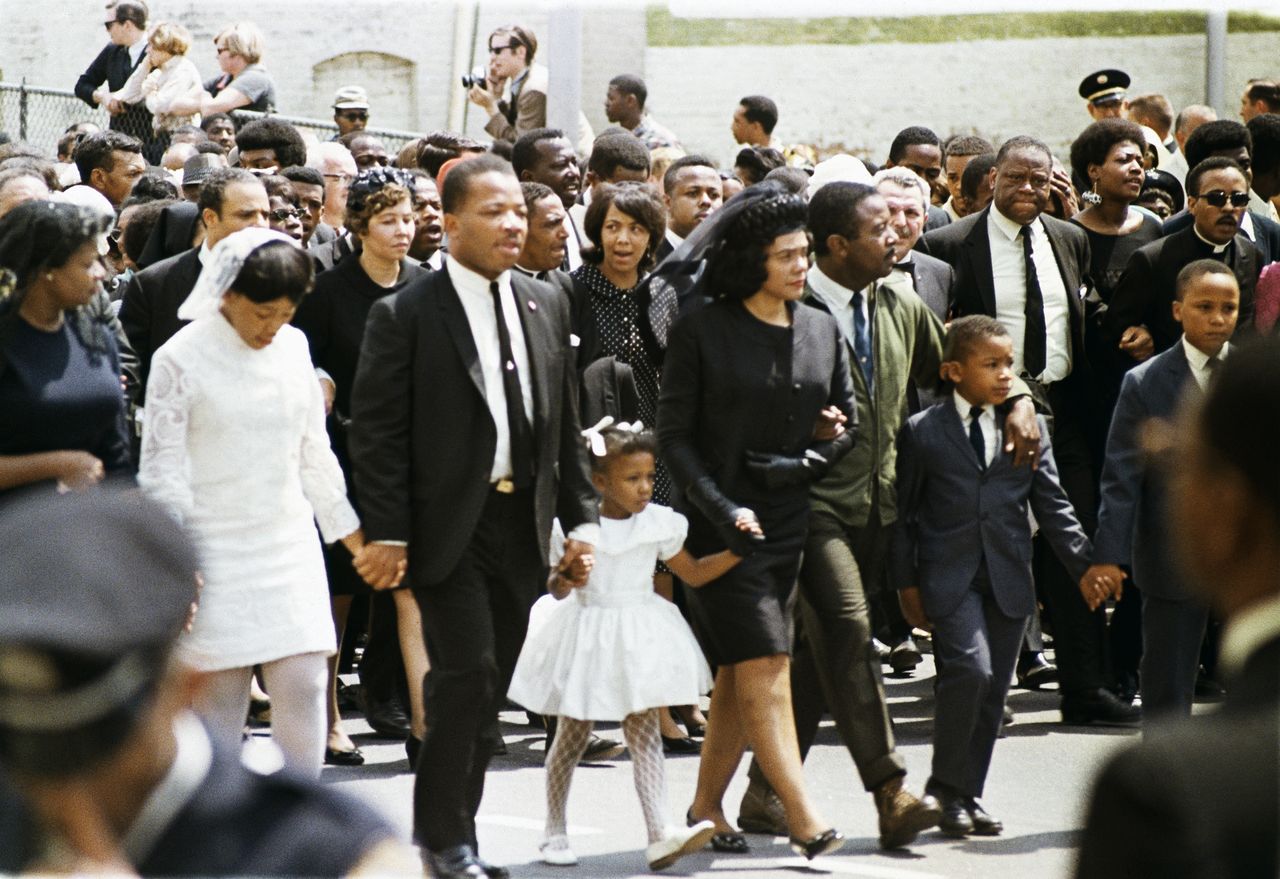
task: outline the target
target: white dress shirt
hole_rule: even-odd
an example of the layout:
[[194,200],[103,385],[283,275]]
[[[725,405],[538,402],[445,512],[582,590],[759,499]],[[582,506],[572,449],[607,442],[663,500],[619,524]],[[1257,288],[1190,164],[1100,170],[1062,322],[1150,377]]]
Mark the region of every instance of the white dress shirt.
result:
[[[996,317],[1008,331],[1013,341],[1014,371],[1020,374],[1024,372],[1026,281],[1023,245],[1020,233],[1022,226],[1004,216],[993,205],[987,219],[995,294]],[[1065,379],[1071,372],[1072,362],[1069,296],[1076,292],[1066,290],[1052,247],[1041,220],[1031,222],[1032,257],[1043,299],[1046,331],[1046,365],[1043,373],[1035,378],[1047,384]]]
[[665,232],[665,240],[672,246],[673,250],[678,248],[683,244],[684,238],[680,237],[669,228]]
[[583,262],[581,252],[590,242],[583,229],[585,220],[586,204],[575,204],[566,211],[563,223],[570,236],[566,244],[566,249],[568,264],[568,271],[572,272],[581,266]]
[[[856,351],[853,316],[854,312],[852,300],[855,292],[829,278],[815,263],[809,270],[807,277],[808,284],[836,319],[843,337],[848,345],[852,357]],[[876,286],[874,283],[863,290],[861,308],[863,317],[867,322],[869,339],[873,337],[870,321],[869,299],[873,294]]]
[[[982,411],[978,418],[979,425],[983,436],[985,451],[985,458],[982,463],[985,467],[996,458],[999,436],[994,413],[994,408],[989,405],[981,407]],[[959,391],[953,391],[954,402],[961,419],[963,428],[967,438],[973,419],[970,413],[975,404],[971,403],[960,395]]]
[[1193,224],[1192,228],[1196,237],[1205,244],[1211,247],[1212,251],[1215,256],[1222,254],[1227,248],[1230,242],[1226,244],[1218,244],[1208,239],[1201,233],[1197,227]]
[[[1184,334],[1181,340],[1182,346],[1194,379],[1202,390],[1206,389],[1212,374],[1208,367],[1210,357],[1190,343]],[[1225,360],[1229,353],[1230,343],[1225,343],[1214,358],[1220,362]]]
[[[446,269],[463,306],[477,351],[482,372],[486,401],[495,425],[497,437],[494,460],[491,470],[491,482],[512,477],[511,440],[502,370],[496,317],[489,279],[463,266],[451,255],[446,258]],[[510,336],[512,352],[521,387],[524,411],[532,426],[534,410],[529,355],[517,308],[531,306],[515,301],[509,270],[497,278],[505,321]]]

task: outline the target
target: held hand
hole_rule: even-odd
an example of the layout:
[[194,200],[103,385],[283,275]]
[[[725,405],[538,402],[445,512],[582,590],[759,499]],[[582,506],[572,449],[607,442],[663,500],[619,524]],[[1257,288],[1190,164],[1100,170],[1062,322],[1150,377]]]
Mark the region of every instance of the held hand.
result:
[[746,533],[758,541],[763,541],[765,536],[758,519],[753,511],[747,508],[739,508],[736,512],[735,526],[738,530]]
[[318,379],[322,392],[324,404],[324,409],[326,416],[332,413],[336,392],[336,384],[330,379],[322,377]]
[[571,538],[565,540],[564,553],[560,566],[565,577],[575,588],[585,584],[594,565],[593,545]]
[[101,481],[105,475],[104,466],[100,459],[89,453],[81,451],[63,451],[55,453],[53,468],[60,492],[79,491],[89,488]]
[[1033,470],[1038,469],[1041,440],[1039,422],[1036,416],[1034,405],[1028,397],[1022,397],[1015,402],[1006,420],[1005,426],[1006,436],[1004,451],[1014,453],[1013,467],[1028,465]]
[[1128,327],[1123,333],[1119,344],[1119,348],[1129,354],[1134,360],[1142,362],[1151,358],[1154,353],[1154,340],[1150,333],[1144,326]]
[[814,429],[813,440],[820,442],[829,442],[844,434],[847,417],[837,406],[831,405],[823,409],[820,413]]
[[1089,567],[1081,579],[1079,586],[1082,596],[1092,612],[1103,604],[1109,596],[1118,600],[1122,594],[1123,582],[1128,575],[1118,566],[1109,564],[1096,564]]
[[375,590],[383,590],[393,588],[400,584],[407,570],[407,547],[368,542],[360,551],[353,561],[357,573]]
[[909,587],[898,591],[899,604],[905,619],[912,627],[932,632],[932,625],[926,616],[918,587]]
[[[495,93],[481,88],[477,85],[472,87],[468,92],[468,96],[469,100],[486,111],[490,115],[497,113],[497,100]],[[492,81],[490,85],[492,88]]]

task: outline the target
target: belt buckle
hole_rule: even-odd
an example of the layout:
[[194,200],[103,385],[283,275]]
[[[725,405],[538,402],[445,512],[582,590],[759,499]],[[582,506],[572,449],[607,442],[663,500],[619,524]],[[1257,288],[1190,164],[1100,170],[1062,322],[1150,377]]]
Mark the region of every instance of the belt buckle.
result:
[[504,494],[512,494],[515,490],[515,484],[511,479],[503,478],[494,483],[494,490],[499,493]]

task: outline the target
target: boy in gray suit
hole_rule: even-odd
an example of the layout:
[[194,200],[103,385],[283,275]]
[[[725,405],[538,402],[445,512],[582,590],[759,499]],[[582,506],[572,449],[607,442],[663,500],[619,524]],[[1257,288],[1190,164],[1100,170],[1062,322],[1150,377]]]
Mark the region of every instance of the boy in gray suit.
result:
[[893,573],[904,615],[913,626],[931,630],[938,670],[932,773],[925,791],[937,797],[944,811],[939,827],[946,836],[997,835],[1004,827],[979,804],[1025,628],[1036,607],[1031,567],[1032,537],[1028,505],[1063,564],[1078,579],[1088,566],[1091,546],[1058,479],[1047,426],[1041,419],[1042,444],[1037,469],[1015,468],[1001,441],[994,409],[1007,399],[1014,379],[1012,338],[998,320],[977,314],[954,321],[946,339],[941,372],[954,391],[904,424],[898,439],[899,521],[892,549]]

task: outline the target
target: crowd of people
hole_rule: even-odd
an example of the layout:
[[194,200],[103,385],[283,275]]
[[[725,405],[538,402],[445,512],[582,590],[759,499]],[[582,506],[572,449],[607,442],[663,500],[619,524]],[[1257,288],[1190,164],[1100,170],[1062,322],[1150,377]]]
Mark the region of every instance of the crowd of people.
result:
[[[480,857],[475,824],[490,760],[505,749],[498,713],[514,706],[547,732],[545,863],[574,865],[565,812],[574,766],[623,752],[594,725],[619,723],[645,817],[648,867],[660,871],[691,851],[750,852],[749,832],[782,835],[808,860],[838,850],[845,840],[807,791],[802,764],[828,711],[876,811],[882,848],[902,849],[931,827],[954,839],[1004,831],[981,803],[1011,688],[1057,684],[1064,725],[1146,726],[1149,747],[1119,757],[1100,782],[1080,858],[1080,876],[1165,875],[1276,875],[1280,511],[1270,440],[1280,373],[1272,336],[1280,311],[1280,85],[1254,79],[1242,93],[1241,123],[1152,94],[1130,97],[1124,71],[1098,71],[1081,82],[1082,131],[1061,159],[1031,132],[995,142],[914,125],[899,132],[883,161],[775,143],[779,107],[757,94],[732,109],[733,168],[692,152],[648,113],[642,78],[614,76],[604,100],[611,127],[589,139],[546,127],[547,76],[533,31],[511,24],[489,35],[489,65],[468,84],[491,144],[439,130],[392,152],[370,131],[366,88],[338,89],[331,142],[268,116],[242,122],[232,110],[276,108],[259,30],[241,21],[215,37],[222,76],[200,83],[183,26],[150,21],[140,0],[107,5],[109,44],[80,79],[76,94],[111,113],[110,129],[72,125],[52,157],[24,143],[0,143],[0,529],[10,546],[0,588],[0,871],[99,865],[148,873],[331,874],[390,868],[402,854],[383,822],[316,783],[323,766],[364,762],[341,719],[357,707],[377,735],[403,740],[414,789],[414,836],[430,876],[498,879],[509,871]],[[1250,739],[1233,758],[1241,803],[1196,819],[1197,834],[1145,825],[1182,807],[1141,790],[1163,770],[1207,791],[1218,783],[1194,731],[1192,704],[1225,691],[1227,705],[1199,735]],[[928,652],[936,665],[931,772],[918,795],[908,789],[882,675],[912,675]],[[278,782],[252,781],[234,760],[247,723],[266,709],[285,766]],[[663,754],[701,755],[684,819],[670,822]],[[735,813],[723,799],[749,748],[749,785]],[[360,642],[358,698],[341,680]],[[1141,846],[1119,831],[1128,821],[1145,828]]]

